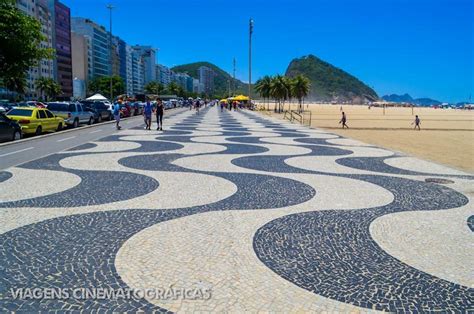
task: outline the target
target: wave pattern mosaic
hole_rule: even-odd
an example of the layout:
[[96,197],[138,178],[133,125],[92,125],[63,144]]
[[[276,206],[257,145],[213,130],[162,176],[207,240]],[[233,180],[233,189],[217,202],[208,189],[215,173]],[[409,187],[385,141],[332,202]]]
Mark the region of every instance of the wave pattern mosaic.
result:
[[[473,312],[474,280],[471,270],[474,211],[472,205],[473,175],[423,161],[322,131],[275,120],[252,112],[222,112],[217,108],[205,108],[199,115],[192,111],[180,111],[166,118],[164,132],[149,131],[139,128],[120,131],[115,135],[0,172],[0,312],[58,311],[139,311],[176,312],[199,311],[272,311],[277,312],[316,311]],[[134,294],[117,298],[55,297],[19,297],[13,293],[19,289],[122,289],[141,290],[170,287],[204,289],[210,293],[206,299]],[[31,176],[46,178],[49,182],[25,192]],[[450,185],[425,182],[427,178],[449,178]]]

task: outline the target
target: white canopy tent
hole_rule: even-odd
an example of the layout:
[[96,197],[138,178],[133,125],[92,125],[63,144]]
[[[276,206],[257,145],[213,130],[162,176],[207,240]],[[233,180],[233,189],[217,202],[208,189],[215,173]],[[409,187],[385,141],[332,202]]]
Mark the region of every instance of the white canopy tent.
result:
[[85,100],[92,100],[105,101],[108,99],[102,95],[98,93],[90,97]]

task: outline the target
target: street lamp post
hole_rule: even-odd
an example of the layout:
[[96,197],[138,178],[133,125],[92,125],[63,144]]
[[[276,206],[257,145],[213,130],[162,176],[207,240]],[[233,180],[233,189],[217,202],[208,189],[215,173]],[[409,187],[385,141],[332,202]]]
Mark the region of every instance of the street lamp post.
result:
[[236,92],[236,60],[234,56],[233,61],[233,83],[232,87],[233,87],[232,95],[235,96]]
[[252,75],[251,77],[252,69],[252,38],[253,28],[254,22],[252,18],[250,18],[249,23],[249,82],[248,89],[249,105],[251,105],[251,93]]
[[111,4],[107,4],[107,9],[109,9],[109,17],[110,21],[109,30],[109,48],[110,68],[109,72],[110,78],[109,76],[110,83],[110,98],[112,102],[113,100],[113,84],[112,79],[113,69],[112,50],[112,11],[115,7]]

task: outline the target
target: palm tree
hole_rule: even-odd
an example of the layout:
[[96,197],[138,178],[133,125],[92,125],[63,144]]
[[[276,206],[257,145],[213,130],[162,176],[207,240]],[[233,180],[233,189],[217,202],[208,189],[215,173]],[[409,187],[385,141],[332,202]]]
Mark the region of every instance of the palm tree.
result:
[[302,112],[303,108],[303,104],[304,98],[308,95],[310,90],[311,84],[310,80],[305,76],[303,75],[297,75],[297,76],[293,78],[291,87],[292,93],[298,100],[299,105],[298,109],[300,113]]
[[[264,102],[270,98],[271,94],[271,89],[272,77],[271,77],[267,75],[257,81],[255,85],[255,89],[259,94],[260,96],[264,98]],[[268,102],[268,111],[269,109],[269,100]]]
[[154,94],[159,95],[162,93],[163,89],[163,85],[162,85],[156,81],[151,81],[145,85],[144,90],[149,94]]
[[[272,78],[270,90],[271,95],[278,103],[278,111],[280,114],[282,110],[281,105],[282,100],[284,101],[287,97],[288,96],[287,83],[284,77],[280,75],[276,75],[276,76]],[[277,111],[276,109],[275,107],[275,111]]]
[[[285,76],[283,76],[282,79],[283,84],[285,88],[286,94],[285,92],[285,96],[283,99],[283,110],[286,99],[287,100],[290,102],[292,97],[293,97],[292,92],[292,88],[291,88],[293,83],[292,80],[292,78]],[[291,112],[291,104],[289,104],[289,109]]]
[[50,83],[47,77],[41,77],[37,79],[35,83],[37,88],[40,92],[41,93],[41,97],[42,99],[44,95],[49,88]]
[[179,88],[180,86],[175,82],[171,82],[168,86],[168,91],[171,93],[169,94],[178,95],[179,91],[180,91]]
[[37,87],[41,92],[41,93],[46,95],[46,100],[49,100],[49,98],[54,97],[60,94],[61,92],[61,86],[53,79],[52,78],[40,77],[40,78],[36,80],[36,83]]

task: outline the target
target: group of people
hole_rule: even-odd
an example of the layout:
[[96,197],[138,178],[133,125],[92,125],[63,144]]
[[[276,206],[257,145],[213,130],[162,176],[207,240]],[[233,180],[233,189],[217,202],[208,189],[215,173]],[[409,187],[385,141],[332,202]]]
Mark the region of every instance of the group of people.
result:
[[[156,130],[163,130],[163,124],[164,106],[161,100],[157,100],[155,108],[150,101],[147,101],[144,107],[143,114],[145,122],[145,130],[151,130],[152,120],[152,116],[154,112],[156,114],[157,128]],[[116,102],[113,107],[113,112],[114,118],[116,122],[116,129],[119,130],[121,129],[120,122],[120,103]]]
[[[421,130],[420,126],[421,122],[421,120],[418,115],[416,115],[414,120],[411,125],[415,125],[414,128],[416,130]],[[339,124],[342,124],[342,128],[349,128],[347,124],[347,119],[346,115],[344,111],[342,111],[342,116],[340,122],[339,120]],[[342,107],[341,108],[342,110]]]
[[158,100],[156,103],[156,107],[152,107],[154,106],[149,102],[151,101],[147,101],[144,107],[143,115],[145,120],[145,129],[147,130],[151,130],[153,112],[155,113],[156,117],[157,125],[157,129],[155,130],[163,130],[163,124],[164,106],[162,101]]
[[230,112],[233,108],[235,112],[238,108],[241,109],[242,109],[242,104],[241,102],[233,101],[232,103],[224,102],[224,101],[220,103],[221,112],[225,109],[223,108],[230,110]]

